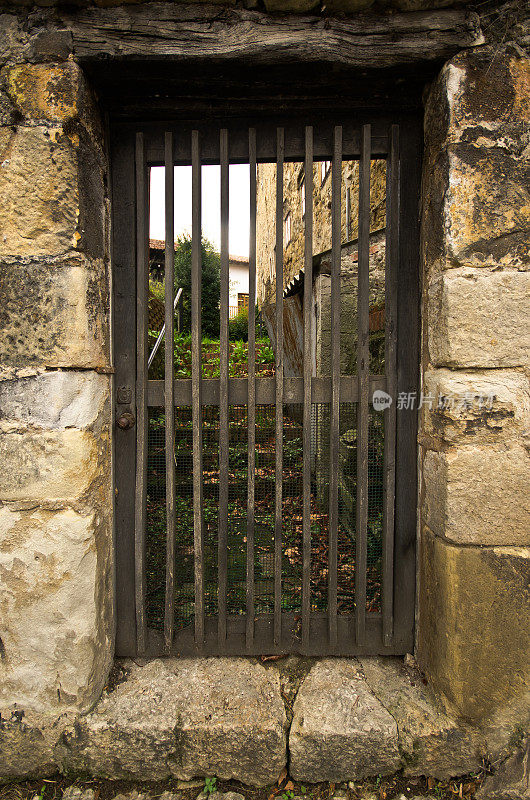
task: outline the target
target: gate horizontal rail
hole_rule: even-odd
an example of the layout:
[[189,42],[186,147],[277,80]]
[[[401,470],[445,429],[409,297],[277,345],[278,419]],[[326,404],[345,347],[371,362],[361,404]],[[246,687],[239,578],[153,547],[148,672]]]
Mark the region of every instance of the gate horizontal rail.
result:
[[[415,420],[398,418],[396,402],[399,391],[413,389],[417,380],[417,219],[419,130],[414,120],[373,124],[295,125],[227,128],[145,127],[124,136],[122,125],[115,143],[119,167],[114,180],[114,202],[122,202],[113,249],[125,241],[127,225],[136,232],[136,337],[117,336],[125,362],[118,362],[117,380],[131,374],[129,357],[134,351],[136,432],[134,497],[130,480],[122,474],[131,468],[124,455],[117,455],[118,492],[121,481],[134,505],[134,545],[131,549],[130,513],[121,497],[118,524],[118,585],[134,585],[134,615],[129,601],[117,601],[125,611],[119,619],[117,651],[121,654],[247,654],[297,652],[312,654],[401,653],[412,647],[414,588],[415,474],[409,474],[415,451]],[[275,162],[275,377],[256,377],[254,358],[249,357],[247,378],[229,377],[229,164],[248,163],[250,171],[249,309],[256,306],[257,164]],[[164,380],[148,380],[148,317],[149,167],[165,165],[165,309],[166,343],[174,340],[174,165],[190,164],[192,180],[191,378],[174,378],[173,349],[165,347]],[[303,368],[300,377],[285,376],[284,307],[284,173],[288,160],[303,161],[305,182],[303,324]],[[220,316],[219,379],[201,376],[201,168],[210,162],[220,165]],[[148,488],[148,421],[150,408],[165,408],[166,576],[163,632],[150,627],[146,612],[146,537]],[[314,228],[313,165],[326,157],[331,163],[330,377],[315,376],[311,343]],[[187,624],[175,625],[178,514],[176,510],[175,442],[176,408],[191,406],[193,541],[193,611]],[[274,407],[274,456],[272,596],[270,613],[261,613],[256,604],[256,409],[261,405]],[[342,163],[347,158],[359,161],[357,319],[351,323],[357,332],[356,374],[341,375],[341,343]],[[302,463],[296,465],[302,480],[300,613],[283,608],[285,499],[283,487],[285,465],[284,430],[288,408],[301,405]],[[247,413],[246,527],[240,541],[245,555],[245,610],[237,615],[229,613],[228,559],[230,530],[229,483],[230,407],[245,406]],[[385,375],[371,375],[369,350],[371,162],[376,157],[386,160]],[[327,576],[326,610],[312,607],[312,442],[313,408],[321,404],[329,405],[329,437]],[[394,400],[384,411],[381,608],[377,614],[367,610],[367,560],[369,512],[370,404],[375,390],[387,392]],[[349,612],[338,608],[338,588],[340,517],[339,461],[341,444],[340,421],[343,404],[356,405],[355,532],[350,542],[355,554],[354,601]],[[209,612],[206,601],[203,410],[210,405],[219,410],[218,454],[217,601],[215,613]],[[116,325],[121,313],[134,312],[129,291],[116,294]],[[250,312],[248,327],[249,354],[256,350],[255,315]],[[124,451],[131,454],[131,438],[124,440]],[[125,174],[127,161],[135,181]]]
[[[274,405],[276,401],[276,378],[258,377],[255,381],[255,405]],[[250,380],[249,378],[229,378],[227,385],[229,405],[247,405]],[[283,404],[302,404],[305,398],[303,378],[297,377],[283,378]],[[312,377],[310,383],[311,396],[310,404],[322,404],[331,402],[332,389],[329,379],[324,377]],[[219,379],[202,378],[202,406],[218,406],[221,401],[221,383]],[[359,396],[357,378],[348,376],[340,376],[340,403],[357,403]],[[191,405],[192,391],[192,379],[177,379],[174,383],[174,405],[179,406]],[[147,394],[149,407],[160,407],[164,405],[165,390],[163,381],[149,380]],[[370,400],[376,390],[387,391],[388,382],[384,376],[371,376],[369,380],[369,392]]]

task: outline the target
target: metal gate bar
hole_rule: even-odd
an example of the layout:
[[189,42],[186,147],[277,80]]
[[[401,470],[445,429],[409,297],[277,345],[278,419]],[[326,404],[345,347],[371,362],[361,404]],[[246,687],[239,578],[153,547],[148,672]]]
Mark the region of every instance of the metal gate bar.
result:
[[250,209],[249,250],[249,303],[248,326],[248,399],[247,417],[248,421],[248,450],[247,485],[248,489],[247,508],[246,603],[246,649],[251,650],[254,640],[255,592],[254,557],[255,508],[256,432],[256,389],[255,360],[254,356],[256,339],[255,320],[256,290],[256,235],[257,213],[256,201],[257,195],[257,163],[256,130],[250,127],[248,137],[250,190],[249,205]]
[[201,168],[199,130],[193,130],[191,136],[192,186],[192,244],[191,291],[192,397],[191,396],[193,433],[192,440],[193,466],[193,513],[194,547],[195,621],[195,643],[200,653],[204,643],[204,556],[203,552],[204,532],[203,497],[203,474],[202,455],[203,451],[202,422],[202,393],[201,362],[202,358],[201,325],[202,252],[201,211]]
[[175,537],[176,485],[174,464],[175,452],[175,417],[173,349],[174,343],[174,173],[172,157],[173,147],[173,135],[168,131],[165,135],[165,333],[165,382],[164,386],[165,404],[166,507],[166,586],[164,630],[166,652],[170,652],[173,640],[174,626],[175,558]]
[[383,641],[386,646],[391,646],[393,634],[394,552],[394,509],[395,501],[397,372],[397,280],[399,257],[399,126],[394,124],[390,127],[389,150],[387,161],[386,210],[385,321],[385,372],[387,380],[387,393],[396,400],[384,412],[384,429],[385,441],[383,470],[384,480],[383,508],[382,597],[383,629]]
[[312,290],[313,282],[313,126],[306,126],[305,131],[305,149],[304,172],[306,206],[305,213],[304,282],[303,335],[303,481],[303,519],[302,612],[302,635],[304,648],[309,645],[310,633],[310,584],[311,562],[311,419],[311,386],[312,374],[311,341]]
[[147,378],[147,362],[148,358],[147,335],[148,257],[148,186],[143,133],[136,134],[136,231],[137,305],[136,309],[137,329],[136,351],[137,355],[136,376],[136,419],[137,433],[135,507],[135,586],[137,645],[139,653],[145,652],[147,642],[147,631],[145,611],[145,523],[147,491],[146,480],[147,474],[148,419]]
[[228,250],[229,220],[229,177],[228,154],[228,130],[222,129],[220,133],[220,201],[221,234],[220,239],[220,394],[219,419],[220,430],[219,437],[219,511],[218,534],[218,628],[219,648],[223,649],[226,638],[228,521],[229,435],[229,405],[228,394],[229,360],[228,327],[229,283],[229,254]]
[[370,199],[371,125],[364,125],[362,129],[361,150],[359,169],[358,276],[358,293],[357,314],[358,318],[357,353],[358,396],[357,413],[357,500],[355,593],[356,613],[356,638],[358,644],[363,644],[365,636],[366,593],[368,499],[368,446],[369,424],[369,273]]
[[283,316],[283,183],[284,161],[284,129],[279,127],[277,131],[276,168],[276,262],[275,266],[276,288],[276,343],[275,376],[276,385],[275,410],[275,514],[274,541],[274,644],[279,646],[281,635],[281,595],[282,515],[283,459],[283,361],[284,357]]
[[[302,652],[308,655],[401,652],[411,647],[410,626],[396,615],[395,591],[403,593],[402,570],[395,553],[395,492],[398,461],[396,399],[400,387],[398,363],[408,348],[397,337],[399,275],[404,268],[403,253],[411,253],[410,237],[402,250],[402,153],[399,124],[389,124],[384,130],[377,124],[307,127],[297,127],[246,128],[244,151],[241,130],[221,126],[214,138],[208,130],[166,130],[160,143],[160,133],[136,131],[131,150],[135,164],[136,282],[136,474],[134,504],[134,578],[136,654]],[[229,377],[229,164],[243,161],[250,165],[250,193],[248,378]],[[304,253],[303,371],[300,377],[284,377],[284,194],[284,165],[286,158],[303,160],[305,188]],[[220,311],[220,379],[204,379],[201,374],[201,271],[201,168],[204,163],[220,164],[221,274]],[[275,377],[256,377],[255,360],[256,335],[254,313],[256,290],[257,163],[272,158],[275,164],[275,285]],[[331,377],[313,376],[311,347],[313,263],[313,165],[322,156],[331,156]],[[146,517],[149,410],[152,406],[165,409],[165,574],[163,635],[148,627],[146,612]],[[301,617],[282,609],[283,470],[284,405],[303,404],[302,434],[303,454],[302,464]],[[194,599],[193,626],[175,629],[176,545],[175,406],[192,406],[193,562]],[[192,206],[191,379],[175,379],[173,357],[175,163],[192,163]],[[272,614],[256,614],[255,552],[256,450],[256,405],[275,405],[273,584]],[[149,166],[154,156],[165,165],[165,333],[164,380],[147,380]],[[357,323],[357,375],[341,375],[341,191],[343,159],[359,157],[359,211]],[[248,427],[245,614],[228,613],[230,405],[246,406]],[[357,403],[357,464],[355,558],[355,604],[353,612],[338,612],[339,479],[338,474],[341,408],[343,403]],[[312,534],[311,525],[311,430],[313,406],[322,403],[330,405],[329,454],[328,594],[326,612],[317,611],[311,601]],[[370,375],[369,322],[370,282],[370,172],[373,155],[386,157],[385,375]],[[376,388],[389,392],[394,402],[384,413],[384,435],[381,612],[367,612],[368,465],[371,397]],[[202,415],[205,406],[219,406],[219,475],[217,565],[217,607],[214,615],[205,608],[205,543]]]
[[342,174],[342,126],[335,126],[333,136],[331,220],[332,232],[331,277],[331,416],[329,458],[330,479],[329,502],[329,534],[328,581],[329,646],[333,653],[337,644],[337,582],[338,560],[338,518],[339,514],[338,491],[339,426],[340,418],[340,351],[341,293],[341,196]]

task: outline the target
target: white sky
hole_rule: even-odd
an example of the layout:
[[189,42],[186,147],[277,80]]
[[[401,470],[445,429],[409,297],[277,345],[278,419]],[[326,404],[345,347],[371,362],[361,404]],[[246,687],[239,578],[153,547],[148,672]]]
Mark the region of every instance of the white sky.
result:
[[[249,256],[249,194],[250,190],[249,165],[229,165],[229,251],[231,255]],[[202,166],[202,234],[219,249],[220,245],[220,166]],[[174,167],[175,193],[175,238],[184,233],[191,234],[191,166]],[[150,238],[165,239],[164,222],[165,209],[164,186],[165,167],[152,167],[151,172],[150,209]]]

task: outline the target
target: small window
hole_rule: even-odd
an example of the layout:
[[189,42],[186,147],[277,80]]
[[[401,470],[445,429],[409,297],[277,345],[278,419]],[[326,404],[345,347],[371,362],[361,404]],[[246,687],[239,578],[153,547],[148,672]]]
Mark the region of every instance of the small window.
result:
[[249,297],[248,293],[238,293],[238,310],[244,309],[247,308],[248,310],[249,302]]
[[284,220],[284,246],[286,246],[290,243],[291,239],[291,215],[292,214],[288,213]]
[[331,161],[324,161],[319,163],[321,163],[321,182],[324,183],[331,169]]

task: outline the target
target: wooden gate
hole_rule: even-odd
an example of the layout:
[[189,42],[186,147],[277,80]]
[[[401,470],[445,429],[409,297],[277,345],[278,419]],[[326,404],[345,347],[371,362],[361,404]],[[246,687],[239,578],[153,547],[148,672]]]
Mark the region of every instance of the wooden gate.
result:
[[[115,430],[117,600],[117,654],[122,656],[176,654],[402,654],[413,648],[416,511],[416,412],[397,403],[418,386],[418,213],[421,128],[415,118],[386,119],[374,114],[371,118],[257,121],[222,124],[117,125],[112,129],[113,277],[116,423]],[[174,165],[190,165],[192,178],[191,368],[189,377],[176,375],[173,347],[165,347],[163,379],[150,379],[148,372],[149,210],[149,168],[165,165],[165,342],[174,339],[174,227]],[[243,378],[229,373],[229,164],[249,164],[250,193],[248,370]],[[286,375],[284,327],[284,165],[303,161],[305,196],[303,274],[303,367],[299,375]],[[212,164],[220,165],[220,324],[218,377],[206,377],[201,364],[201,167]],[[275,163],[274,364],[268,376],[256,371],[255,351],[257,167],[261,163]],[[331,161],[330,362],[326,371],[315,374],[311,332],[313,305],[315,164]],[[356,363],[347,375],[341,369],[341,262],[342,165],[345,160],[358,161],[357,319],[352,321],[352,336],[356,336]],[[374,158],[386,164],[384,303],[384,374],[370,373],[370,173]],[[371,408],[375,390],[386,391],[393,401],[382,413]],[[265,480],[270,490],[267,509],[259,488]],[[151,452],[155,427],[159,434],[155,458]],[[300,457],[292,456],[292,441],[300,441]],[[241,483],[233,503],[236,471]],[[190,454],[191,476],[186,476],[187,450]],[[239,473],[231,467],[237,456]]]

